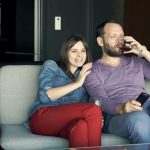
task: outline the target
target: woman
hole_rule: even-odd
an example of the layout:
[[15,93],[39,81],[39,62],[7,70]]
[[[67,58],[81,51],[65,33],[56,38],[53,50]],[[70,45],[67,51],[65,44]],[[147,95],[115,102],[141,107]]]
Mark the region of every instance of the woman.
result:
[[89,53],[87,44],[85,40],[80,36],[70,36],[66,41],[62,47],[61,51],[60,60],[60,65],[51,60],[46,61],[42,67],[39,78],[40,83],[40,87],[37,100],[38,100],[33,106],[31,110],[29,122],[32,132],[36,134],[45,135],[56,136],[65,138],[69,140],[69,147],[75,147],[98,146],[101,144],[101,138],[102,116],[99,107],[94,104],[88,102],[88,97],[86,92],[83,86],[84,81],[86,77],[90,72],[92,65],[89,61]]

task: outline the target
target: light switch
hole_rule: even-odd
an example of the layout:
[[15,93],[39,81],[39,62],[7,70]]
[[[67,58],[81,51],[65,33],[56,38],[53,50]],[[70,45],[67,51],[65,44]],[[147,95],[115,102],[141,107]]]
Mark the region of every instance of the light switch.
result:
[[59,16],[55,16],[55,24],[54,22],[55,26],[54,24],[55,28],[54,26],[55,30],[61,30],[61,17]]

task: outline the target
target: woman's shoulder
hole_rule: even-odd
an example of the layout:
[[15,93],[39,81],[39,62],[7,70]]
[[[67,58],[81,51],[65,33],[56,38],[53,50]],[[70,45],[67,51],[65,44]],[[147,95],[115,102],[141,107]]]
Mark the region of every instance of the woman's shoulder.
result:
[[47,60],[42,64],[45,66],[56,66],[58,64],[53,60]]
[[56,70],[60,69],[56,62],[57,61],[51,60],[46,60],[43,64],[43,68],[51,69],[52,70]]

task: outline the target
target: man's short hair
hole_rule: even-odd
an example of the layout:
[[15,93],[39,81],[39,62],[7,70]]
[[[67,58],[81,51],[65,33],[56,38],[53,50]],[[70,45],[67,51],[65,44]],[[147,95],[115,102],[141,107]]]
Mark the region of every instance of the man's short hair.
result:
[[117,21],[113,20],[108,20],[101,23],[102,24],[97,25],[96,30],[96,38],[99,37],[101,37],[104,33],[104,28],[107,23],[110,23],[119,24]]

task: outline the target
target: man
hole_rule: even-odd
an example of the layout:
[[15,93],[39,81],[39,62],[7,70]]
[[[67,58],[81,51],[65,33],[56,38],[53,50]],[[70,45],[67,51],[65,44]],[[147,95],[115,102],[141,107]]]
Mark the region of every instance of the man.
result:
[[[103,53],[102,57],[93,63],[92,69],[85,82],[85,86],[88,92],[92,98],[99,98],[102,102],[102,108],[105,113],[104,130],[109,133],[116,134],[125,137],[129,139],[131,143],[145,143],[150,142],[150,118],[148,114],[150,111],[150,107],[148,110],[148,105],[146,102],[144,108],[140,105],[142,104],[135,100],[145,90],[145,86],[144,79],[150,79],[150,53],[145,46],[143,46],[132,37],[130,36],[125,36],[121,25],[114,21],[107,21],[97,26],[97,41],[98,45],[102,48]],[[130,43],[131,47],[131,50],[125,52],[123,49],[124,41]],[[123,55],[127,53],[135,54],[134,56],[128,57]],[[149,112],[145,111],[149,110]]]

